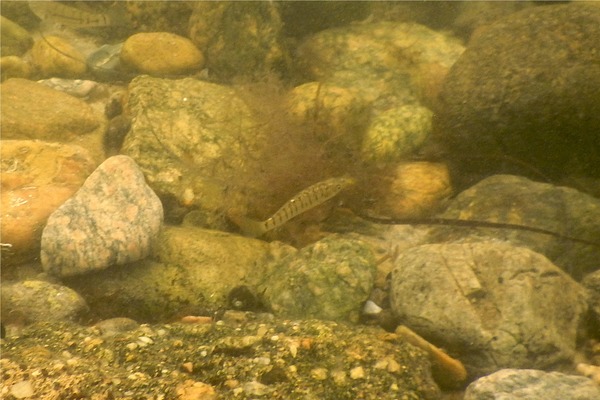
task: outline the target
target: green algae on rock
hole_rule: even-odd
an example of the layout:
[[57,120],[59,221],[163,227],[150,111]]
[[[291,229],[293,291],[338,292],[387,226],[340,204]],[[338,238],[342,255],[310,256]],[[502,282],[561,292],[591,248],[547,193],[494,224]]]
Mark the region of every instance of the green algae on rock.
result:
[[224,232],[187,226],[179,227],[166,226],[161,233],[152,258],[135,263],[123,268],[113,268],[100,272],[70,279],[68,284],[82,294],[95,313],[101,317],[125,316],[144,322],[162,321],[186,314],[211,313],[226,306],[228,293],[236,286],[244,285],[255,288],[266,274],[272,270],[274,261],[296,251],[294,248],[277,243],[269,243]]
[[368,297],[373,287],[376,269],[375,258],[369,245],[359,240],[333,235],[304,248],[295,254],[289,255],[277,263],[272,272],[261,285],[265,289],[264,298],[276,314],[292,318],[318,318],[343,321],[356,320],[362,304]]
[[398,161],[415,151],[424,143],[431,131],[433,113],[425,107],[412,105],[405,105],[400,107],[395,107],[381,112],[375,115],[365,135],[362,146],[362,158],[372,163]]
[[68,287],[44,281],[34,280],[27,280],[18,282],[3,282],[1,295],[2,313],[2,324],[29,324],[34,322],[51,321],[77,321],[85,315],[89,309],[83,298],[76,292]]
[[[243,174],[250,151],[255,148],[255,142],[261,139],[261,131],[256,120],[242,99],[237,96],[234,89],[224,86],[192,79],[171,80],[140,76],[130,82],[128,110],[133,118],[130,131],[124,141],[122,152],[132,157],[144,172],[148,183],[162,199],[169,198],[188,208],[194,207],[204,214],[206,227],[225,229],[224,211],[226,207],[239,206],[243,198],[233,183],[233,176]],[[167,217],[170,210],[166,207]]]

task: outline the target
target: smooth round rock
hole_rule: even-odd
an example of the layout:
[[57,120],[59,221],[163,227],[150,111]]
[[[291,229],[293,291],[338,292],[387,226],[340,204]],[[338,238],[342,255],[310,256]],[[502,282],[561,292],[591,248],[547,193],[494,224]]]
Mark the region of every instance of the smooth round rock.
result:
[[87,68],[85,58],[73,45],[61,38],[56,36],[48,36],[35,42],[31,51],[31,56],[34,64],[41,72],[45,77],[60,76],[58,77],[76,78],[80,77],[86,72]]
[[371,206],[376,215],[385,215],[391,218],[417,218],[431,215],[440,208],[443,203],[452,193],[452,185],[450,181],[449,171],[445,165],[440,163],[420,162],[406,162],[397,164],[390,177],[385,177],[384,182],[388,183],[376,198]]
[[137,33],[128,38],[123,45],[121,52],[121,58],[124,63],[130,65],[140,72],[155,75],[160,75],[179,74],[200,69],[204,63],[204,57],[200,50],[189,39],[167,32],[151,32],[147,33]]
[[51,215],[42,234],[41,259],[44,270],[56,276],[70,276],[103,269],[113,265],[121,265],[141,259],[147,256],[162,224],[163,216],[162,204],[156,195],[146,184],[143,174],[131,158],[122,155],[109,158],[94,171],[74,197],[67,201]]
[[2,305],[3,323],[25,324],[44,321],[73,321],[88,311],[88,306],[82,297],[76,292],[68,287],[43,281],[30,280],[20,282],[2,283]]
[[105,123],[103,115],[95,110],[83,100],[33,81],[17,78],[12,78],[1,84],[1,96],[2,106],[0,110],[2,139],[37,139],[63,142],[76,139],[82,139],[82,135],[92,135],[103,130]]

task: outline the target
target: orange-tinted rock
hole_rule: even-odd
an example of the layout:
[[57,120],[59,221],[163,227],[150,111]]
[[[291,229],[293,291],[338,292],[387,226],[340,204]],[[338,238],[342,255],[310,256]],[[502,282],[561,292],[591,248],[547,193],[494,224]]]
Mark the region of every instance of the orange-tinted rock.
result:
[[3,139],[32,139],[49,140],[65,142],[103,129],[104,119],[101,113],[95,111],[83,100],[29,80],[16,78],[6,80],[1,86],[1,130]]
[[167,32],[152,32],[148,33],[138,33],[128,38],[124,44],[121,53],[121,59],[127,64],[144,73],[159,75],[178,74],[200,69],[204,63],[204,57],[201,51],[187,38]]
[[389,189],[384,193],[381,201],[375,205],[379,212],[392,218],[416,218],[433,214],[440,206],[442,201],[452,193],[452,187],[450,181],[449,172],[446,166],[442,164],[425,162],[400,163],[395,169]]
[[74,194],[94,168],[94,161],[86,150],[77,146],[36,141],[4,140],[1,147],[2,168],[1,183],[1,203],[2,207],[1,230],[2,242],[11,245],[3,248],[2,261],[12,264],[32,260],[38,256],[42,229],[49,215],[65,201]]
[[53,36],[48,36],[37,41],[32,48],[31,54],[34,64],[42,73],[45,77],[56,76],[78,78],[86,72],[87,68],[86,62],[84,56],[77,50],[70,43],[59,37]]

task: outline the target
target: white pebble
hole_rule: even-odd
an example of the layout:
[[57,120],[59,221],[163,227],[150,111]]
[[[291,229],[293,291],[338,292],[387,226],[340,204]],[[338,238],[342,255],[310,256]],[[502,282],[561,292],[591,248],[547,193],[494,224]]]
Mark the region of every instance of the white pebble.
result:
[[13,384],[11,387],[10,393],[16,398],[19,399],[33,396],[34,394],[33,388],[30,381],[26,380]]

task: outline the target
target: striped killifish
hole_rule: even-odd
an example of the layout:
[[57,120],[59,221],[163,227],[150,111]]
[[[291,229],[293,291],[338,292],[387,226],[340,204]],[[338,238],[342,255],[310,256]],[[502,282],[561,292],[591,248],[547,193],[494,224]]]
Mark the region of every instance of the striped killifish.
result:
[[29,1],[28,4],[32,12],[43,21],[48,21],[60,24],[72,28],[84,28],[109,27],[124,24],[118,12],[103,13],[86,11],[60,3],[46,0],[47,1]]
[[321,204],[337,195],[341,191],[355,183],[354,179],[350,177],[339,177],[325,180],[312,185],[298,193],[289,200],[269,218],[263,221],[258,221],[246,217],[230,214],[229,217],[235,224],[239,226],[243,233],[249,236],[258,237],[269,231],[278,227],[284,224],[291,219]]

